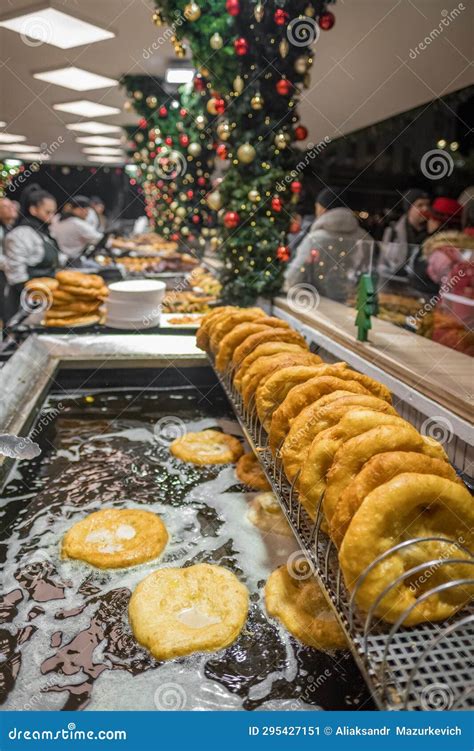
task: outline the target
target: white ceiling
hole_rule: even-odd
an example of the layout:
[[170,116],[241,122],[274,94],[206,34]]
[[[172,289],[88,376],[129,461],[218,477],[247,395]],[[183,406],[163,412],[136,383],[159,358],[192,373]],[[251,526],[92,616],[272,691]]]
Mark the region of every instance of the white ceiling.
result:
[[[473,5],[469,0],[454,5],[443,0],[338,0],[335,7],[336,25],[330,32],[322,32],[315,46],[311,88],[304,93],[300,111],[309,130],[309,140],[317,143],[326,137],[333,138],[426,102],[474,82],[474,70],[470,61]],[[51,161],[63,163],[85,163],[86,158],[81,145],[75,142],[75,134],[65,128],[66,123],[77,122],[78,117],[51,109],[53,104],[80,99],[88,99],[120,108],[122,113],[97,119],[116,124],[133,123],[134,117],[123,111],[124,96],[119,87],[82,92],[77,92],[32,78],[35,72],[72,65],[116,79],[125,73],[162,76],[173,53],[171,45],[162,39],[163,31],[151,23],[154,0],[58,0],[52,4],[58,9],[112,31],[117,37],[94,44],[65,50],[45,44],[33,46],[24,43],[19,34],[0,28],[0,120],[6,121],[9,132],[26,136],[26,142],[31,145],[50,144],[61,138],[65,140],[52,155]],[[35,4],[28,0],[1,0],[0,19],[14,11],[29,9]],[[459,16],[449,22],[435,38],[433,31],[453,8],[460,8]],[[434,39],[424,52],[410,54],[430,33]],[[156,47],[152,55],[143,51]]]

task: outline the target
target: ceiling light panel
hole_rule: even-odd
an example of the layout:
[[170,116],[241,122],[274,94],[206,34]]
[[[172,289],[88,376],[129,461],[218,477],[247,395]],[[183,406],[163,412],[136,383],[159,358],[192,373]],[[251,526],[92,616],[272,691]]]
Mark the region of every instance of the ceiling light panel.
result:
[[17,153],[39,152],[40,150],[38,146],[27,145],[23,143],[19,144],[10,144],[3,146],[0,145],[0,151],[11,153]]
[[102,156],[98,155],[94,156],[90,155],[87,158],[89,161],[101,163],[106,163],[123,164],[124,160],[124,157],[114,156]]
[[29,46],[39,46],[43,44],[49,44],[64,49],[68,49],[82,45],[95,43],[116,36],[113,32],[83,21],[75,17],[52,8],[46,8],[9,18],[0,22],[0,26],[16,32],[21,36],[25,44]]
[[76,100],[78,101],[66,102],[53,105],[53,109],[85,117],[98,117],[120,113],[120,109],[101,104],[87,100]]
[[65,127],[69,130],[94,134],[113,133],[111,132],[121,133],[122,129],[120,126],[93,121],[85,121],[83,122],[68,124]]
[[0,133],[0,143],[17,143],[26,140],[26,136],[10,134],[8,133]]
[[122,143],[121,139],[104,136],[84,136],[76,138],[77,143],[93,146],[120,146]]
[[114,86],[118,84],[117,80],[93,73],[74,66],[70,66],[53,70],[35,73],[33,75],[34,78],[49,83],[78,91],[84,91]]
[[106,155],[123,156],[124,152],[121,149],[105,147],[89,147],[83,149],[83,152],[87,154],[92,154],[99,155],[97,154]]
[[21,159],[24,161],[30,161],[40,162],[47,161],[51,158],[48,154],[44,154],[38,153],[32,152],[34,153],[27,153],[21,154]]

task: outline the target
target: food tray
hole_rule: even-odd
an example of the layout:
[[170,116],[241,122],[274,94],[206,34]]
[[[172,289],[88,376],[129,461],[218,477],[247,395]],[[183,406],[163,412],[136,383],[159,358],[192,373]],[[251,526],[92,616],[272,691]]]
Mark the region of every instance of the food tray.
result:
[[[468,608],[447,621],[405,628],[376,623],[373,617],[357,610],[350,594],[346,589],[342,578],[335,547],[331,541],[321,530],[322,514],[320,502],[315,523],[297,500],[297,494],[285,478],[281,462],[274,458],[268,446],[268,436],[259,421],[252,401],[247,410],[243,405],[240,394],[233,388],[231,370],[223,376],[215,371],[233,407],[246,438],[256,453],[307,560],[321,584],[347,635],[352,651],[379,708],[392,710],[413,709],[467,709],[474,705],[471,674],[474,657],[474,608]],[[404,417],[412,422],[420,422],[412,405],[405,415],[397,402],[397,407]],[[456,441],[454,452],[467,457],[462,447],[463,441]],[[452,560],[447,557],[439,566]]]

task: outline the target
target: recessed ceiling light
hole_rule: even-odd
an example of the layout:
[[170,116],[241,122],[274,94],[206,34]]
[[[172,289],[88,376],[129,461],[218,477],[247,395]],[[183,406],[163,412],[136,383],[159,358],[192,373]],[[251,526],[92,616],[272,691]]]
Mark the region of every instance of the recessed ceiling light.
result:
[[83,21],[75,17],[49,7],[17,16],[0,21],[0,26],[19,33],[27,45],[36,46],[43,44],[49,44],[64,49],[69,49],[81,45],[90,44],[115,37],[115,33]]
[[74,66],[70,66],[54,70],[41,72],[32,75],[36,79],[78,91],[83,91],[113,86],[117,85],[117,80],[93,73]]
[[120,126],[93,121],[87,121],[75,123],[65,125],[68,130],[77,131],[94,134],[98,134],[116,132],[122,132],[122,128]]
[[118,108],[109,106],[86,100],[78,100],[76,101],[61,103],[53,105],[53,109],[85,117],[97,117],[120,113],[120,109]]
[[22,143],[20,144],[9,144],[4,146],[0,146],[0,150],[5,152],[12,153],[24,153],[40,151],[39,147],[26,144]]
[[93,146],[118,146],[122,144],[121,139],[104,136],[84,136],[76,138],[77,143]]
[[0,143],[18,143],[18,142],[26,140],[26,136],[10,134],[8,133],[0,133]]
[[103,156],[97,155],[93,156],[91,155],[87,157],[89,161],[103,163],[107,163],[122,164],[124,161],[124,157],[112,156]]
[[194,77],[195,72],[193,68],[177,67],[169,67],[166,71],[166,82],[173,84],[179,84],[188,83],[192,81]]
[[2,121],[0,121],[0,127],[5,127],[6,125],[6,123]]
[[34,153],[22,153],[21,158],[23,161],[40,162],[46,161],[50,159],[50,155],[46,154],[37,153],[33,152]]
[[83,152],[87,154],[96,154],[120,156],[123,156],[123,152],[121,149],[105,147],[90,147],[83,149]]

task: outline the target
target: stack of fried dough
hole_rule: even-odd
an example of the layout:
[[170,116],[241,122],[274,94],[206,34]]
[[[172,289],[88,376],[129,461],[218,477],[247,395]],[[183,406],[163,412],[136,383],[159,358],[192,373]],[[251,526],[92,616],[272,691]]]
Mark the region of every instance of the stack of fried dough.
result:
[[[246,407],[255,410],[268,435],[269,446],[276,459],[281,461],[288,481],[293,484],[297,497],[312,520],[322,515],[322,529],[328,533],[338,550],[340,564],[347,588],[352,591],[360,578],[355,602],[366,611],[372,608],[374,615],[393,624],[401,618],[405,625],[445,619],[464,606],[474,593],[474,587],[468,582],[452,585],[457,580],[472,580],[472,566],[468,565],[473,542],[474,508],[470,494],[450,464],[441,443],[421,434],[395,412],[388,387],[340,362],[328,365],[310,351],[303,337],[278,318],[267,316],[260,308],[219,307],[203,317],[196,344],[210,354],[219,372],[229,374]],[[437,537],[402,546],[388,553],[394,546],[414,539]],[[439,592],[428,596],[428,591],[439,585],[448,585]],[[383,557],[367,573],[367,569],[379,555]]]
[[101,308],[108,294],[108,289],[101,276],[93,274],[87,274],[77,271],[62,270],[57,273],[55,278],[42,278],[31,280],[26,285],[29,290],[37,292],[45,291],[49,297],[44,316],[44,325],[51,327],[66,327],[95,324],[102,320],[102,313]]

